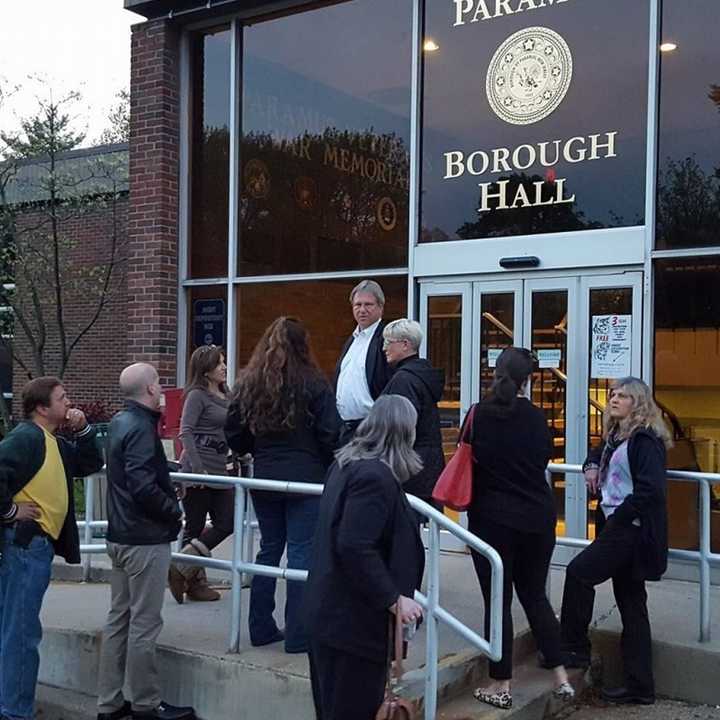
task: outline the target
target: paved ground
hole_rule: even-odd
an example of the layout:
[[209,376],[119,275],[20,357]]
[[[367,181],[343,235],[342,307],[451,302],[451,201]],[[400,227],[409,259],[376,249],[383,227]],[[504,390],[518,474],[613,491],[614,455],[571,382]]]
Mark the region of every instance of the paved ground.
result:
[[720,706],[691,705],[675,701],[665,700],[657,702],[654,706],[608,706],[600,702],[592,702],[582,706],[564,719],[566,720],[720,720]]

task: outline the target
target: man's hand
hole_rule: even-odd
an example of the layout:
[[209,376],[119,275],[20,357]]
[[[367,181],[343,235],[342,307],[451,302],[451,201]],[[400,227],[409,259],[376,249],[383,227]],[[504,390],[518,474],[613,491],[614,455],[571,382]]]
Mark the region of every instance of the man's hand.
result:
[[33,520],[38,520],[40,517],[40,507],[35,503],[30,502],[26,503],[17,503],[17,512],[13,519],[14,521]]
[[599,487],[599,470],[596,466],[595,468],[587,468],[584,473],[587,487],[590,493],[594,495],[598,493]]
[[400,595],[396,603],[391,606],[389,610],[398,617],[403,624],[410,624],[415,621],[422,619],[423,615],[422,607],[415,601],[408,597]]
[[72,408],[67,411],[66,418],[66,423],[71,432],[78,432],[84,429],[88,423],[85,415],[80,409]]
[[178,500],[181,501],[186,497],[187,493],[187,486],[183,483],[175,483],[174,486],[175,493]]

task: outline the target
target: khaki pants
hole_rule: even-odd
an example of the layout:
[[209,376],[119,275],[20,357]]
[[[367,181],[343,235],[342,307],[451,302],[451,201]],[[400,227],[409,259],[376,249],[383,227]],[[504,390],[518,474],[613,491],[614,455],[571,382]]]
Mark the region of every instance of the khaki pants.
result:
[[148,711],[157,707],[161,701],[155,652],[156,641],[163,625],[161,613],[171,556],[170,544],[139,546],[125,545],[107,542],[107,550],[112,562],[111,585],[111,606],[103,633],[98,682],[98,712],[109,713],[122,707],[124,700],[123,687],[126,682],[133,711]]

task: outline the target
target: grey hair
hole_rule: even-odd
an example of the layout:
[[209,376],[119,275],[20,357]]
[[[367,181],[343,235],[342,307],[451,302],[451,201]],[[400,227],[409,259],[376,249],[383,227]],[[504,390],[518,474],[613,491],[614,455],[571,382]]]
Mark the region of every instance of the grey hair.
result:
[[343,467],[351,462],[360,460],[379,459],[389,467],[399,482],[403,483],[421,471],[423,466],[421,459],[413,449],[417,417],[417,413],[411,402],[405,397],[393,394],[380,396],[365,419],[358,427],[352,440],[334,454],[339,466]]
[[406,318],[402,318],[391,322],[386,325],[383,331],[383,338],[387,340],[407,340],[413,349],[417,351],[422,343],[423,337],[423,333],[421,325],[417,322]]
[[375,280],[365,279],[356,285],[351,291],[349,297],[349,301],[352,305],[355,295],[360,292],[365,292],[370,293],[375,297],[378,304],[384,307],[385,303],[385,295],[380,285]]

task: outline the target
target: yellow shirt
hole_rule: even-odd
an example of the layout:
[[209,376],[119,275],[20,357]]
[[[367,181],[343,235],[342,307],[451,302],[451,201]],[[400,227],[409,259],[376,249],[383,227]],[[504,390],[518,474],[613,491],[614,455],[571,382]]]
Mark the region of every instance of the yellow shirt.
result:
[[68,511],[68,496],[66,476],[59,449],[57,440],[54,435],[43,428],[45,436],[45,460],[41,468],[25,487],[13,497],[13,502],[18,503],[35,502],[40,508],[40,516],[38,522],[42,529],[54,539],[58,539]]

